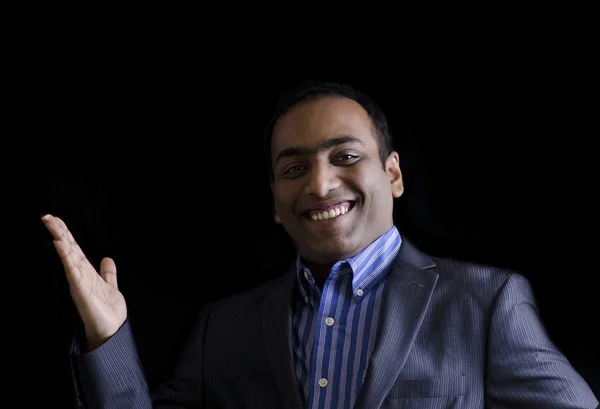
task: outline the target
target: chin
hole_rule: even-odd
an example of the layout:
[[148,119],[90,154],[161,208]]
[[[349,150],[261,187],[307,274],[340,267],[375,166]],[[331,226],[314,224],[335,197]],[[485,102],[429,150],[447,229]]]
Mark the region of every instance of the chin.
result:
[[314,246],[314,243],[306,247],[304,251],[300,250],[304,256],[317,263],[334,263],[338,261],[352,257],[356,254],[355,248],[358,247],[349,243],[332,243]]

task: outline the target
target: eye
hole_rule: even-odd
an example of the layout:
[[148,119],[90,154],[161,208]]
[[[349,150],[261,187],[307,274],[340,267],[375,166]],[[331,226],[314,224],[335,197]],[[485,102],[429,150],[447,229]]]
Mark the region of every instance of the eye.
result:
[[290,166],[290,167],[284,170],[283,175],[288,175],[304,170],[304,166],[298,165],[293,165],[295,166]]
[[343,164],[348,164],[353,163],[357,158],[358,160],[358,156],[350,154],[341,154],[336,157],[335,162],[340,162]]

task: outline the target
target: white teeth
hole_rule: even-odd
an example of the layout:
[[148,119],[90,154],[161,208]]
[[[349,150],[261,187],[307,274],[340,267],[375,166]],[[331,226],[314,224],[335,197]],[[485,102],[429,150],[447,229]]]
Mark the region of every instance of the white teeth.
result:
[[343,215],[348,212],[348,204],[343,204],[333,208],[327,211],[315,211],[310,213],[311,218],[316,221],[319,220],[325,220],[338,217],[338,216]]

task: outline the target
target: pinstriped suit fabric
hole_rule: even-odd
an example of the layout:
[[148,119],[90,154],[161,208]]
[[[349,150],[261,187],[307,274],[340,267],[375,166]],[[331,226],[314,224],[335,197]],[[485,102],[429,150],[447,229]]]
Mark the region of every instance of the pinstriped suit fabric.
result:
[[[594,409],[599,403],[588,386],[552,343],[538,317],[534,298],[527,280],[520,275],[494,268],[450,260],[431,258],[418,251],[404,238],[401,249],[387,278],[375,345],[355,405],[356,409],[426,408],[431,409],[494,409],[517,408],[562,409],[571,408]],[[291,271],[274,281],[205,308],[172,383],[160,389],[154,396],[154,407],[150,402],[128,323],[110,340],[91,354],[76,355],[82,391],[89,409],[144,409],[221,408],[300,409],[304,407],[293,360],[291,339],[292,327],[290,310],[295,278],[293,266]]]
[[[82,379],[83,385],[84,400],[89,408],[124,408],[125,404],[132,409],[143,409],[152,407],[143,373],[136,350],[132,348],[133,340],[130,326],[127,322],[105,345],[88,354],[78,355],[78,366],[85,369]],[[84,376],[88,374],[98,374],[101,376]]]

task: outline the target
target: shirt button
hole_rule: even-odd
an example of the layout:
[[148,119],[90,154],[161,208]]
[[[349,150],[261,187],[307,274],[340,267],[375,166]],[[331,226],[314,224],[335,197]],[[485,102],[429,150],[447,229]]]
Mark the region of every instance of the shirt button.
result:
[[356,292],[356,293],[358,296],[362,296],[364,293],[362,289],[358,289]]
[[333,318],[331,317],[327,317],[325,320],[325,324],[328,326],[332,326],[334,323],[335,322]]
[[327,379],[323,378],[322,377],[319,381],[319,385],[322,387],[326,387],[328,384],[328,383]]

